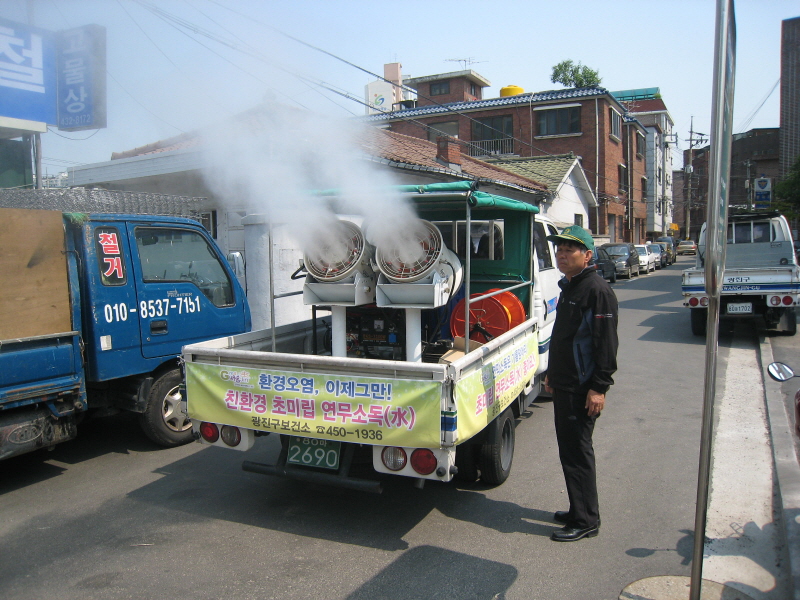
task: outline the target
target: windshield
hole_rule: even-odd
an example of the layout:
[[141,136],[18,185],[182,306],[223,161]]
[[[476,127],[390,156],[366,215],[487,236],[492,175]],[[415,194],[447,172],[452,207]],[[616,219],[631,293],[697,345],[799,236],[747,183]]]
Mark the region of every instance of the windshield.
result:
[[647,247],[643,245],[635,245],[636,249],[638,250],[640,254],[647,254]]
[[613,257],[625,257],[629,256],[629,249],[625,246],[611,246],[604,248],[609,255]]
[[661,248],[660,246],[656,245],[651,245],[650,247],[654,254],[660,254],[662,249]]

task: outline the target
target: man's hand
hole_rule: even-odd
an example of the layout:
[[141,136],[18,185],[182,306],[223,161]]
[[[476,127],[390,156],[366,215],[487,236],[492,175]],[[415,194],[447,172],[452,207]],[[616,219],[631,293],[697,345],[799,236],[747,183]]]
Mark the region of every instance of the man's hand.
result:
[[605,393],[600,393],[590,389],[587,394],[585,406],[588,416],[599,416],[604,408],[605,398]]
[[552,394],[554,389],[549,386],[549,380],[548,376],[546,376],[544,382],[544,388],[546,392]]

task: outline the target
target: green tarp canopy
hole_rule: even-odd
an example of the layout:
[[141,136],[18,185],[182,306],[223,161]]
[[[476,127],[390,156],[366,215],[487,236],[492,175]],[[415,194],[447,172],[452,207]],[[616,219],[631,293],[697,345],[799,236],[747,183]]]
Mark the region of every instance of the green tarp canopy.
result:
[[[469,181],[438,183],[423,185],[408,185],[394,186],[392,189],[401,193],[412,194],[412,198],[417,202],[434,202],[438,201],[451,202],[455,199],[451,194],[463,194],[473,208],[489,208],[493,207],[510,210],[522,211],[532,213],[539,213],[539,208],[535,205],[502,196],[491,194],[474,189],[475,182]],[[341,192],[337,190],[324,190],[315,192],[316,195],[329,196],[338,196]]]

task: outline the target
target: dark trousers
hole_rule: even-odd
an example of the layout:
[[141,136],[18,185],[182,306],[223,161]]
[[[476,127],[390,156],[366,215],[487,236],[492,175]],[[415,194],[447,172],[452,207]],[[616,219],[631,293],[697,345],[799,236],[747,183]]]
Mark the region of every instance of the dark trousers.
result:
[[570,504],[569,525],[582,528],[597,525],[599,521],[599,510],[596,481],[595,458],[592,442],[592,435],[597,416],[589,417],[585,406],[587,390],[575,393],[554,389],[553,400],[556,433],[560,457]]

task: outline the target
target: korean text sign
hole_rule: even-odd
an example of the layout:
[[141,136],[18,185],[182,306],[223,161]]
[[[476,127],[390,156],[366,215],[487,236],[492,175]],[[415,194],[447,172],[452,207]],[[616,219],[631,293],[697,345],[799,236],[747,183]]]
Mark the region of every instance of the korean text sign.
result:
[[276,371],[195,363],[188,362],[186,368],[187,403],[189,417],[194,420],[207,421],[275,433],[370,444],[438,448],[440,444],[442,383],[434,381],[372,378]]
[[55,73],[55,39],[52,33],[27,25],[0,19],[0,116],[52,124],[56,124],[56,103],[57,83]]
[[87,25],[82,27],[59,32],[58,39],[58,129],[71,131],[102,128],[106,127],[106,29],[98,25]]
[[455,383],[455,396],[458,418],[457,424],[459,442],[465,441],[481,431],[510,404],[522,391],[535,373],[538,365],[538,335],[533,332],[500,354],[497,358],[460,378]]

